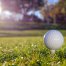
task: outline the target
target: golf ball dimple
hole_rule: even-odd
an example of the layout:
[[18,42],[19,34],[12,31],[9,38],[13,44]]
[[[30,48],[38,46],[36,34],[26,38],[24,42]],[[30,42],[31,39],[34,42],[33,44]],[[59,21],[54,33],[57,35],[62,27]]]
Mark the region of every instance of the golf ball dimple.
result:
[[62,45],[64,41],[63,35],[61,34],[62,33],[57,30],[51,30],[47,32],[44,36],[44,40],[46,47],[52,50],[54,50],[59,49]]

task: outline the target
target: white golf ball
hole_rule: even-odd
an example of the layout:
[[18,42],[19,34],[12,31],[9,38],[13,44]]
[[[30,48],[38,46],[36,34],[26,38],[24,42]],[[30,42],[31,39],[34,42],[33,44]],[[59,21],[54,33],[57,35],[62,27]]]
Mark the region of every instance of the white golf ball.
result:
[[44,36],[44,40],[46,47],[50,49],[51,50],[55,50],[59,49],[62,45],[64,41],[63,35],[61,34],[62,33],[57,30],[49,30]]

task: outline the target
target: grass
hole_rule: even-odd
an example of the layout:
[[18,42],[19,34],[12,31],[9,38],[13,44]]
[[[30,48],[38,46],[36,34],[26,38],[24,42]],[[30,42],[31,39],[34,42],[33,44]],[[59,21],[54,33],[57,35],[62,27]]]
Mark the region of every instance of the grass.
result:
[[[55,55],[53,59],[52,58],[50,52],[50,50],[46,48],[44,43],[43,40],[43,36],[41,36],[42,34],[46,32],[47,31],[43,31],[40,33],[43,33],[39,36],[35,36],[29,37],[30,36],[24,37],[1,37],[0,40],[0,66],[50,66],[53,62],[54,64],[54,66],[66,66],[66,43],[65,45],[66,41],[65,41],[63,47],[58,50],[57,50]],[[65,31],[61,30],[62,34],[63,32],[64,38],[66,40]],[[34,30],[33,32],[30,33],[33,33],[34,32],[35,34]]]
[[[0,35],[1,33],[3,37],[3,35],[6,36],[42,36],[49,30],[24,30],[22,31],[18,30],[20,31],[16,30],[0,30]],[[58,30],[65,36],[66,36],[66,30]]]

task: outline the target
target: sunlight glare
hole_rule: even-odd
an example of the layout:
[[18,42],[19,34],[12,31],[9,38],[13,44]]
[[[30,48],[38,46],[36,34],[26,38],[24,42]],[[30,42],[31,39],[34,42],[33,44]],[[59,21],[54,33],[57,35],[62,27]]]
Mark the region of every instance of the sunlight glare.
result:
[[0,3],[0,15],[2,13],[2,9],[1,2]]

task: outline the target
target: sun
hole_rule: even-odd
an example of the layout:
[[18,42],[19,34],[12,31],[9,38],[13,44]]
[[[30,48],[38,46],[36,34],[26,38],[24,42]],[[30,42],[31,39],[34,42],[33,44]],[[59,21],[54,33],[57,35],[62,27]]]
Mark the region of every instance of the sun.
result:
[[2,12],[2,6],[0,1],[0,15]]
[[2,7],[0,5],[0,15],[2,12]]

